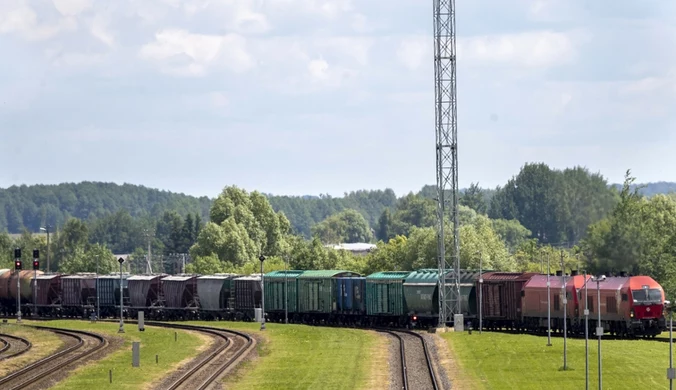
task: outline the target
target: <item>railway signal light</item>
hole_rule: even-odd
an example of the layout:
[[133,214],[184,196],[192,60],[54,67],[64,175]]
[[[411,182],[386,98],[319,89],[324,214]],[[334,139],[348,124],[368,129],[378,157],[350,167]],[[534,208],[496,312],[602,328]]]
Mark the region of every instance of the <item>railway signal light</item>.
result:
[[14,255],[15,259],[20,259],[21,257],[21,250],[20,248],[16,248],[14,251]]
[[19,259],[15,260],[15,270],[21,270],[22,268],[22,264],[21,260],[17,260]]
[[33,261],[33,270],[39,270],[39,259],[38,261],[37,259]]
[[38,259],[39,257],[39,251],[38,249],[34,249],[33,252],[33,257],[34,259]]

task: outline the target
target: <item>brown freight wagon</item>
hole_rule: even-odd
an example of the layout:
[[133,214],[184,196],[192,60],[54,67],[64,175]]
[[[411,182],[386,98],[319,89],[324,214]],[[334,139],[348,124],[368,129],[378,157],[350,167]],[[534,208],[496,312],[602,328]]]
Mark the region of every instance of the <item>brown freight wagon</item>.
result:
[[483,327],[490,329],[518,329],[521,325],[521,293],[524,286],[536,273],[489,272],[482,274],[483,283],[476,282],[477,289],[482,288],[482,297],[481,302],[477,300],[478,304],[482,305]]
[[62,290],[62,309],[64,314],[68,316],[87,318],[91,312],[95,310],[96,288],[96,276],[92,273],[80,273],[67,276],[62,276],[61,280]]
[[[35,304],[38,315],[55,315],[60,311],[61,303],[61,274],[47,274],[45,275],[38,275],[36,281],[37,287],[36,289]],[[31,283],[31,287],[34,288],[35,284]]]

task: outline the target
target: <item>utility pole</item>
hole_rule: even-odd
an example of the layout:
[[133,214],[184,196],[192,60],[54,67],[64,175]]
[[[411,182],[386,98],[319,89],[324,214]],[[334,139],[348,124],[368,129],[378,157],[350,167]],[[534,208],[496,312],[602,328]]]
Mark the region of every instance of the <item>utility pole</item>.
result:
[[263,264],[265,260],[266,259],[264,255],[260,255],[259,260],[260,260],[261,274],[261,290],[262,294],[261,295],[262,299],[261,304],[262,313],[261,326],[260,330],[262,331],[266,329],[265,326],[265,309],[264,305],[265,301],[264,280],[264,268]]
[[479,266],[480,264],[479,285],[479,331],[481,335],[482,333],[482,308],[483,304],[482,297],[483,284],[482,269],[482,251],[478,251],[480,262]]
[[50,273],[50,230],[51,226],[47,224],[45,227],[40,227],[40,230],[42,230],[46,232],[47,236],[47,264],[46,273]]
[[668,306],[669,314],[669,368],[667,371],[667,377],[669,380],[669,386],[670,390],[673,390],[673,380],[676,379],[676,372],[674,372],[673,363],[673,336],[672,332],[673,326],[673,310],[670,302]]
[[147,256],[146,273],[148,274],[152,274],[152,269],[151,260],[152,256],[151,251],[151,240],[152,234],[150,230],[148,229],[144,229],[144,231],[147,241],[147,248],[148,246]]
[[[459,253],[458,188],[457,103],[456,70],[456,39],[455,0],[433,0],[434,14],[434,50],[436,162],[438,250],[439,317],[438,326],[446,328],[446,323],[450,321],[453,314],[461,316],[459,274],[460,270]],[[445,215],[449,210],[453,228],[453,244],[451,254],[452,261],[450,265],[446,258],[445,237]],[[448,279],[446,271],[451,269],[454,271]],[[457,319],[462,323],[462,316]]]
[[288,255],[285,255],[285,295],[284,293],[285,299],[285,324],[288,324],[288,262]]
[[562,280],[563,304],[563,321],[564,339],[563,360],[564,362],[563,369],[567,371],[567,312],[567,300],[566,281],[566,277],[564,261],[564,252],[565,251],[561,250],[561,258]]
[[[96,255],[96,307],[96,319],[98,320],[100,317],[99,295],[100,286],[99,279],[99,255]],[[120,285],[120,288],[122,288],[122,285]]]
[[547,335],[548,337],[548,341],[547,346],[552,346],[551,341],[551,305],[550,282],[550,255],[548,252],[547,257],[547,284],[546,282],[547,288],[547,296],[548,324],[548,331]]
[[585,390],[589,390],[589,361],[588,340],[589,320],[588,297],[588,283],[590,279],[588,281],[586,270],[584,272],[584,278],[585,282],[584,286],[585,290],[585,307],[584,311],[585,321],[585,375],[586,379],[585,381],[586,387],[585,385]]
[[122,266],[124,262],[124,258],[120,257],[118,261],[120,265],[120,321],[118,333],[125,333],[124,329],[123,312],[123,291],[122,284],[123,280],[122,271]]

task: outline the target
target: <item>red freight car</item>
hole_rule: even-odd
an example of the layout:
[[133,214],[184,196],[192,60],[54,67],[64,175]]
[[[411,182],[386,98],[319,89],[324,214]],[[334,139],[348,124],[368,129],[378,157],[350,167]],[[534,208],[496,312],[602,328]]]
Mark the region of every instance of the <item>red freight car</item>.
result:
[[[548,306],[547,275],[535,275],[523,286],[522,297],[522,318],[524,327],[530,330],[547,330]],[[565,275],[566,307],[566,315],[567,329],[572,332],[582,324],[580,314],[585,309],[580,306],[580,300],[576,291],[584,285],[584,276],[573,271],[570,276]],[[563,274],[559,271],[556,276],[550,275],[549,307],[551,320],[551,329],[556,330],[563,330],[564,309],[562,288],[563,282]]]
[[487,272],[482,275],[483,281],[482,285],[477,281],[477,288],[482,288],[482,297],[481,302],[477,301],[482,305],[483,326],[489,329],[498,329],[502,328],[513,329],[520,327],[521,323],[521,292],[523,287],[536,273]]
[[[648,276],[621,276],[619,277],[608,277],[599,283],[599,290],[596,282],[590,281],[588,285],[588,304],[590,312],[590,326],[597,327],[598,305],[598,294],[600,289],[600,302],[601,322],[604,330],[612,335],[619,335],[623,336],[638,335],[654,336],[660,333],[665,326],[664,309],[664,292],[662,288],[655,280]],[[579,290],[579,296],[583,296],[584,290]]]

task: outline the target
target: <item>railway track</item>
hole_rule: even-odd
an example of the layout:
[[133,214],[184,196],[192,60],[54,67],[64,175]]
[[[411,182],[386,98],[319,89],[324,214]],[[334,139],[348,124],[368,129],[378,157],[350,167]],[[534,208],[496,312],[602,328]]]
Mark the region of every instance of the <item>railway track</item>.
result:
[[45,330],[71,338],[73,341],[70,346],[18,370],[11,373],[0,379],[0,388],[8,390],[21,389],[37,383],[51,375],[60,371],[64,368],[89,356],[108,345],[107,339],[95,333],[62,329],[43,326],[39,326],[23,325],[38,329]]
[[427,344],[423,336],[415,332],[405,330],[379,329],[379,331],[392,335],[399,341],[400,347],[402,383],[401,388],[405,390],[412,389],[426,389],[439,390],[440,388],[435,374]]
[[211,327],[198,326],[178,324],[170,324],[159,322],[146,322],[145,325],[196,331],[208,334],[214,336],[217,340],[221,340],[221,345],[199,361],[179,377],[165,387],[167,390],[190,389],[204,390],[215,384],[216,380],[228,370],[233,367],[250,351],[255,347],[255,340],[247,334],[235,331]]
[[[220,345],[213,351],[195,363],[190,363],[191,367],[175,379],[171,379],[162,383],[160,388],[169,390],[188,389],[204,390],[215,384],[216,380],[232,368],[255,347],[256,341],[250,336],[241,332],[226,329],[196,325],[188,325],[145,320],[144,325],[202,332],[214,337]],[[125,320],[124,324],[137,324],[135,320]],[[99,320],[103,322],[119,322],[119,320]]]
[[0,334],[0,343],[3,345],[0,349],[0,361],[19,356],[28,351],[32,348],[32,343],[28,340],[24,338],[6,334]]

